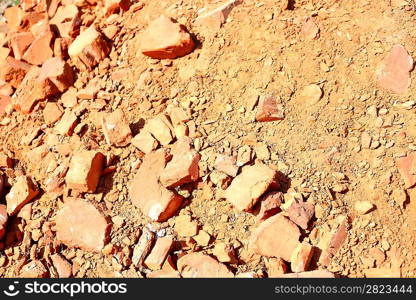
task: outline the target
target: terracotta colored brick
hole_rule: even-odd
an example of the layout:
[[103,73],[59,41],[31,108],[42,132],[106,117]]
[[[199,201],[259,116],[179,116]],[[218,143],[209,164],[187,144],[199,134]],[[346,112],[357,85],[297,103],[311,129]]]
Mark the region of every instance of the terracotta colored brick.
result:
[[121,10],[126,11],[130,8],[131,4],[131,1],[129,0],[105,0],[104,2],[105,6],[104,7],[105,15],[108,16],[115,13],[119,12]]
[[52,45],[52,40],[53,36],[52,31],[48,30],[42,34],[38,36],[34,40],[23,55],[22,60],[23,60],[33,65],[42,65],[46,61],[53,56],[53,51],[51,47]]
[[[32,28],[35,24],[36,24],[40,22],[44,22],[48,23],[48,16],[46,12],[42,12],[30,11],[24,14],[21,26],[20,25],[19,31],[25,32],[30,31],[33,35]],[[38,35],[41,32],[37,31]]]
[[396,161],[396,165],[401,176],[405,184],[405,188],[407,189],[413,187],[416,183],[416,153],[412,153],[404,157],[398,158]]
[[200,154],[193,149],[191,149],[188,138],[181,138],[176,142],[172,151],[173,158],[168,163],[165,168],[160,175],[160,182],[166,187],[172,188],[188,183],[197,181],[199,177],[199,169],[198,165],[200,158]]
[[146,154],[147,154],[156,149],[159,144],[157,140],[146,130],[142,129],[131,141],[132,144],[141,151]]
[[150,252],[154,243],[155,235],[155,234],[145,227],[144,227],[141,235],[137,244],[134,246],[132,258],[132,264],[137,267],[142,267],[144,262],[145,258]]
[[132,137],[132,133],[130,129],[129,124],[122,110],[117,108],[114,112],[104,115],[102,119],[102,127],[104,134],[106,140],[108,144],[118,147],[124,147],[131,143],[130,142]]
[[234,277],[233,273],[223,264],[219,262],[213,258],[205,254],[201,253],[190,253],[180,258],[177,263],[178,269],[181,274],[183,278],[227,278]]
[[13,185],[10,191],[6,196],[7,207],[7,211],[9,215],[14,215],[18,213],[22,207],[38,195],[39,191],[37,185],[32,180],[32,179],[26,176],[20,176],[16,178],[16,182]]
[[76,247],[88,251],[100,252],[106,244],[108,240],[111,228],[111,226],[104,215],[92,204],[82,199],[78,199],[69,198],[65,202],[61,209],[57,212],[56,219],[56,239],[69,247]]
[[100,90],[100,87],[97,81],[96,80],[92,80],[94,81],[89,82],[87,86],[85,88],[78,90],[77,94],[77,98],[82,99],[88,99],[92,100],[96,98],[97,95]]
[[9,83],[12,87],[17,88],[19,87],[28,71],[29,71],[31,67],[29,64],[19,61],[14,58],[10,56],[6,58],[6,59],[0,67],[0,79],[4,81]]
[[0,168],[12,168],[13,166],[13,159],[4,153],[2,152],[0,152]]
[[376,72],[377,79],[381,88],[392,92],[398,94],[402,94],[407,93],[409,86],[410,88],[411,81],[410,72],[413,68],[414,61],[405,48],[401,45],[394,45],[390,52],[378,68]]
[[150,23],[144,34],[143,32],[141,47],[142,53],[153,58],[160,59],[172,59],[186,55],[193,51],[195,44],[191,36],[187,31],[185,27],[174,20],[165,16],[161,16]]
[[74,73],[72,69],[65,61],[60,58],[55,57],[49,59],[44,62],[41,68],[39,76],[39,80],[42,81],[48,80],[52,82],[60,92],[65,92],[74,82]]
[[11,34],[9,42],[10,47],[13,51],[14,57],[17,60],[21,60],[25,52],[34,40],[35,38],[32,33],[28,32],[23,32],[19,33],[15,33]]
[[307,229],[310,221],[314,215],[315,211],[314,205],[313,204],[301,201],[295,199],[287,211],[289,217],[291,221],[292,221],[303,229]]
[[215,246],[213,250],[213,254],[220,262],[225,263],[233,263],[237,262],[237,261],[234,248],[229,244],[221,242],[215,244]]
[[256,115],[256,120],[260,122],[267,122],[279,120],[283,120],[284,118],[283,105],[279,104],[275,96],[271,95],[271,96],[260,97]]
[[81,20],[79,10],[77,6],[73,4],[69,5],[59,6],[54,16],[50,21],[50,24],[56,27],[59,33],[60,37],[70,38],[74,36],[76,30],[78,30],[81,24]]
[[163,187],[159,182],[159,175],[166,165],[169,157],[165,150],[161,149],[146,155],[140,168],[133,179],[129,191],[130,198],[135,205],[141,209],[143,213],[155,221],[161,222],[168,219],[175,214],[182,202],[182,197],[174,192]]
[[241,174],[234,178],[230,186],[226,191],[225,198],[232,203],[235,208],[242,211],[250,211],[264,192],[266,192],[269,187],[276,186],[276,171],[261,163],[251,166],[247,166],[243,168]]
[[226,174],[232,177],[234,177],[237,175],[239,168],[236,163],[236,159],[237,160],[235,156],[231,156],[220,154],[216,156],[215,166],[216,170],[217,170]]
[[278,213],[281,211],[280,206],[282,205],[283,201],[283,193],[275,191],[271,191],[273,192],[268,192],[261,197],[260,200],[260,210],[257,216],[257,220],[261,222]]
[[337,221],[334,227],[329,232],[325,232],[322,237],[321,237],[317,246],[321,250],[321,254],[319,257],[319,263],[324,266],[329,266],[330,262],[333,257],[339,250],[343,245],[347,239],[348,234],[347,221],[346,217],[338,219],[337,217]]
[[299,240],[301,234],[299,228],[292,222],[281,214],[278,214],[266,220],[259,225],[252,234],[250,244],[254,252],[261,255],[269,257],[279,257],[289,262],[292,254],[300,243]]
[[150,253],[145,260],[144,263],[147,267],[148,268],[152,270],[159,270],[163,264],[173,245],[173,237],[171,236],[167,236],[162,238],[157,239],[153,248]]
[[20,271],[19,276],[19,277],[26,278],[44,278],[48,277],[49,273],[48,271],[42,262],[38,260],[34,260],[24,265]]
[[291,259],[291,270],[294,272],[301,272],[308,271],[311,260],[313,256],[314,251],[314,247],[309,244],[305,242],[299,244],[292,254]]
[[56,123],[62,117],[63,113],[62,109],[58,104],[50,102],[48,102],[43,110],[43,114],[44,118],[46,124],[49,125]]
[[7,210],[6,205],[0,204],[0,240],[2,240],[5,235],[6,231],[6,229],[8,218]]
[[71,277],[72,273],[72,264],[61,255],[59,254],[55,254],[50,256],[53,266],[58,274],[59,278],[67,278]]
[[68,52],[69,55],[77,67],[82,70],[85,69],[91,69],[94,67],[109,54],[110,50],[110,46],[105,40],[101,34],[96,30],[94,26],[92,26],[87,29],[79,34],[78,36],[69,47]]
[[6,18],[7,24],[8,27],[10,31],[15,31],[18,29],[22,22],[24,16],[24,12],[17,6],[11,6],[13,7],[6,8],[4,11],[4,17]]

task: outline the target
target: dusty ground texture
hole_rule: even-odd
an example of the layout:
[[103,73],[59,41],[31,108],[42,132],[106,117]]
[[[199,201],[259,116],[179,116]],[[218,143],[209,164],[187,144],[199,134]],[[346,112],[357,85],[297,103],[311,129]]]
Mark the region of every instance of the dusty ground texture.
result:
[[[80,27],[65,40],[70,46],[81,31],[94,24],[110,51],[96,55],[97,63],[88,70],[76,55],[65,55],[65,50],[52,52],[70,66],[75,78],[60,91],[36,101],[30,113],[22,112],[23,91],[18,88],[28,83],[2,80],[2,119],[0,128],[2,183],[0,206],[0,264],[0,276],[5,277],[169,277],[206,276],[275,277],[295,273],[299,276],[392,277],[415,277],[416,181],[414,174],[416,143],[415,100],[416,82],[413,78],[413,57],[416,52],[415,9],[411,1],[264,0],[235,3],[226,18],[214,17],[212,22],[198,22],[198,17],[222,5],[228,1],[181,0],[136,1],[126,10],[120,9],[106,15],[100,1],[56,1],[64,5],[77,4],[80,12]],[[162,14],[184,25],[194,43],[190,52],[174,58],[158,59],[143,54],[149,25]],[[172,205],[165,209],[168,216],[156,214],[153,206],[167,197]],[[4,49],[9,47],[10,28],[0,22]],[[259,114],[265,99],[269,99],[272,113],[262,120]],[[188,161],[180,153],[193,154],[189,170],[184,167]],[[146,150],[134,137],[141,134],[145,137]],[[42,66],[23,53],[25,63]],[[153,121],[167,114],[168,123]],[[112,135],[108,133],[115,125],[119,129]],[[222,169],[218,156],[226,161]],[[61,35],[53,31],[55,40]],[[322,273],[301,273],[318,270]],[[8,55],[17,58],[13,50]],[[195,162],[199,167],[195,176]]]

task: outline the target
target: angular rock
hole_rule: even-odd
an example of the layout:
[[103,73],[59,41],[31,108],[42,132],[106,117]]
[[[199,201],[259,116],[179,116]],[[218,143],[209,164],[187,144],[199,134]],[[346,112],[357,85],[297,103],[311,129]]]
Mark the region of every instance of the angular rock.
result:
[[292,254],[300,243],[299,240],[301,234],[299,228],[291,221],[282,215],[278,214],[266,220],[259,225],[252,234],[250,241],[250,245],[254,252],[261,255],[269,257],[279,257],[289,262]]
[[190,148],[189,142],[187,138],[182,138],[175,143],[174,147],[174,151],[172,151],[173,157],[171,161],[169,161],[165,168],[160,175],[160,181],[163,186],[171,188],[177,187],[186,183],[189,183],[197,181],[199,177],[199,169],[198,165],[200,158],[200,154],[195,150]]
[[133,265],[137,267],[142,267],[146,256],[149,254],[153,245],[155,237],[155,234],[149,230],[145,227],[144,226],[143,232],[133,250],[132,261]]
[[14,31],[18,30],[23,20],[24,13],[20,7],[16,6],[12,6],[7,8],[4,10],[4,16],[7,22],[7,25],[10,31]]
[[281,275],[284,274],[288,273],[288,267],[283,259],[279,258],[269,258],[268,260],[267,258],[266,264],[268,276],[269,278],[273,278]]
[[195,47],[195,44],[191,36],[187,31],[185,27],[172,19],[165,16],[160,16],[160,17],[151,22],[143,34],[141,42],[141,50],[143,54],[158,59],[172,59],[184,56],[192,52]]
[[314,105],[317,104],[322,97],[323,95],[322,89],[319,86],[315,84],[311,84],[311,85],[306,86],[302,89],[297,97],[298,101],[301,103],[305,103],[310,105]]
[[301,30],[302,34],[304,35],[307,40],[314,40],[319,38],[320,29],[313,19],[314,18],[308,17],[303,24]]
[[40,70],[39,79],[41,81],[50,80],[56,87],[61,93],[66,91],[74,82],[74,74],[72,68],[64,61],[60,58],[55,57],[49,59],[44,62]]
[[96,30],[94,26],[90,26],[89,28],[79,34],[77,37],[68,48],[68,53],[74,63],[79,69],[83,70],[88,69],[90,70],[94,67],[109,54],[110,50],[110,46],[104,38],[101,33]]
[[65,179],[67,184],[68,188],[73,189],[77,191],[82,192],[94,193],[98,184],[104,165],[105,161],[105,157],[102,153],[94,151],[85,151],[79,151],[75,153],[71,160],[67,174]]
[[404,157],[398,158],[396,162],[396,165],[401,176],[405,184],[405,188],[407,189],[413,187],[416,183],[416,153],[412,153]]
[[291,221],[292,221],[303,229],[307,229],[310,221],[314,215],[315,211],[314,205],[310,203],[301,201],[294,199],[292,204],[287,211],[289,217]]
[[48,102],[45,107],[43,111],[43,113],[44,119],[46,124],[49,125],[56,123],[62,117],[63,113],[62,109],[61,108],[58,104],[52,102]]
[[152,270],[159,270],[163,264],[171,249],[173,245],[173,237],[171,236],[167,236],[162,238],[157,239],[153,248],[150,253],[147,257],[144,262],[144,265],[148,268]]
[[219,242],[221,243],[216,243],[214,248],[213,250],[213,254],[218,260],[219,261],[223,263],[234,263],[238,260],[236,260],[235,251],[231,244],[223,243]]
[[22,207],[38,195],[39,191],[37,186],[32,180],[32,179],[26,176],[20,176],[16,178],[16,182],[13,185],[10,191],[6,196],[7,207],[7,211],[10,216],[14,215],[18,213]]
[[177,263],[178,269],[181,274],[183,278],[227,278],[234,277],[233,273],[223,264],[211,257],[202,253],[190,253],[180,258]]
[[224,173],[232,177],[234,177],[237,175],[239,168],[236,163],[237,163],[237,160],[235,156],[231,156],[220,154],[216,156],[215,167],[218,171],[219,171]]
[[147,154],[151,152],[156,149],[159,144],[157,140],[147,131],[143,128],[132,140],[131,138],[131,143],[137,148],[144,153]]
[[277,186],[276,179],[276,171],[263,164],[258,163],[252,166],[247,166],[243,168],[241,174],[234,178],[230,186],[226,191],[225,198],[229,201],[239,210],[244,211],[250,211],[259,199],[261,195],[265,193],[270,186]]
[[374,204],[373,204],[369,201],[356,201],[354,204],[354,208],[357,213],[361,215],[367,214],[369,212],[374,208]]
[[35,39],[27,49],[21,59],[33,65],[42,65],[46,61],[53,56],[53,51],[51,47],[52,46],[53,32],[49,29],[44,32],[35,38]]
[[48,271],[42,262],[38,260],[34,260],[24,265],[20,271],[19,276],[23,278],[44,278],[48,277],[49,273]]
[[0,66],[0,79],[4,81],[9,83],[12,87],[17,88],[19,87],[27,73],[30,70],[31,66],[24,62],[19,61],[14,58],[10,56],[5,59],[5,61]]
[[118,147],[123,147],[127,146],[130,142],[132,137],[132,133],[130,129],[129,125],[122,110],[118,109],[113,112],[105,115],[102,119],[102,126],[105,138],[108,144]]
[[339,220],[334,228],[320,239],[318,246],[321,250],[321,254],[319,258],[319,263],[324,266],[329,266],[332,258],[338,251],[346,241],[348,234],[346,218],[344,217]]
[[148,122],[145,127],[145,131],[146,130],[153,135],[152,136],[156,138],[160,143],[161,145],[165,146],[171,143],[174,139],[173,133],[172,131],[173,129],[169,121],[166,117],[167,116],[162,115],[152,119],[148,121]]
[[145,277],[150,278],[182,278],[177,270],[171,257],[172,256],[168,256],[161,270],[150,273]]
[[[12,168],[13,166],[13,159],[6,154],[2,152],[0,152],[0,168]],[[0,174],[0,178],[2,181],[3,177],[2,174]]]
[[60,120],[55,126],[54,128],[56,132],[60,135],[65,136],[70,136],[72,135],[75,128],[78,123],[78,119],[74,112],[69,109],[65,111]]
[[309,244],[305,242],[299,244],[292,254],[291,259],[291,270],[294,272],[301,272],[308,271],[311,260],[313,256],[314,251],[314,247]]
[[273,95],[269,95],[271,96],[260,97],[256,115],[256,121],[261,122],[269,122],[273,121],[282,120],[284,119],[283,105],[279,104],[275,96]]
[[34,35],[30,32],[21,32],[19,33],[14,33],[11,35],[9,43],[10,47],[13,51],[14,58],[17,60],[21,60],[25,52],[35,39]]
[[159,175],[165,167],[169,157],[167,153],[163,148],[154,152],[149,153],[144,157],[142,165],[134,177],[129,190],[129,194],[132,201],[137,207],[141,209],[143,213],[155,221],[161,222],[168,219],[175,214],[182,202],[182,197],[173,191],[167,189],[160,184],[159,179]]
[[282,204],[284,200],[283,195],[283,193],[275,191],[271,191],[263,195],[260,199],[260,210],[257,216],[257,221],[261,222],[278,213],[281,211],[280,207]]
[[66,38],[70,38],[74,36],[74,32],[78,29],[81,24],[80,14],[77,6],[73,4],[69,4],[71,5],[66,5],[58,7],[54,17],[50,20],[50,24],[56,27],[58,32],[61,37]]
[[59,254],[55,254],[50,256],[53,266],[58,274],[59,278],[70,278],[72,274],[72,264],[61,255]]
[[56,239],[69,247],[76,247],[86,251],[91,251],[98,252],[102,250],[108,240],[111,226],[103,214],[92,204],[82,199],[67,198],[64,204],[58,211],[56,217]]
[[407,92],[410,86],[411,82],[410,73],[412,70],[414,65],[414,61],[405,48],[401,45],[394,45],[390,52],[378,68],[376,72],[376,76],[379,84],[382,88],[397,94],[403,94]]

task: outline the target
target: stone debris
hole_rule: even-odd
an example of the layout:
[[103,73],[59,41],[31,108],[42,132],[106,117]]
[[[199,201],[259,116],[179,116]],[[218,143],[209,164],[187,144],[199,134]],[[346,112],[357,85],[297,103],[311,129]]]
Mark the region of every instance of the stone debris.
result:
[[205,254],[201,253],[190,253],[180,258],[177,263],[178,270],[183,278],[225,278],[234,277],[233,273],[223,264],[219,262],[213,258]]
[[105,138],[108,144],[118,147],[124,147],[128,145],[131,141],[132,135],[129,125],[122,110],[117,110],[107,115],[103,116],[102,122],[102,126]]
[[24,176],[19,176],[16,180],[12,187],[10,191],[6,196],[7,208],[7,213],[10,215],[16,215],[23,207],[25,205],[33,199],[39,194],[39,190],[37,186],[30,177]]
[[103,214],[92,204],[83,199],[68,199],[56,215],[56,234],[57,240],[69,247],[77,247],[84,250],[97,252],[102,250],[108,241],[111,225]]

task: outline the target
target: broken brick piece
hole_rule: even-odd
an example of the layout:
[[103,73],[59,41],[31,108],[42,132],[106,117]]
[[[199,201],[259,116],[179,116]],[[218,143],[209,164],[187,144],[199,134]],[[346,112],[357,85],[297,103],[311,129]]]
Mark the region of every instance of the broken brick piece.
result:
[[201,253],[190,253],[180,258],[177,263],[178,269],[181,274],[183,278],[227,278],[234,277],[234,274],[223,264],[219,262],[215,259],[205,254]]
[[37,37],[35,39],[28,48],[21,59],[33,65],[42,65],[46,61],[53,56],[53,51],[51,47],[52,45],[53,34],[51,30],[47,30]]
[[10,191],[6,196],[7,207],[7,211],[10,216],[18,213],[22,207],[38,195],[39,191],[37,186],[32,180],[32,179],[26,176],[20,176],[16,178],[16,182],[13,185]]
[[280,257],[289,263],[292,254],[300,243],[299,240],[301,234],[299,228],[291,221],[281,214],[278,214],[262,222],[253,232],[250,241],[250,245],[254,252],[261,255],[271,257]]
[[156,240],[155,244],[149,255],[147,257],[144,262],[145,266],[150,269],[153,270],[159,270],[163,264],[173,245],[173,240],[172,236],[166,236]]
[[40,70],[39,79],[40,81],[49,80],[52,82],[61,93],[66,91],[74,82],[74,74],[72,69],[65,61],[60,58],[55,57],[49,59],[44,62]]
[[200,154],[195,150],[190,148],[189,142],[188,138],[182,138],[176,142],[174,146],[176,150],[172,151],[173,157],[171,161],[167,164],[165,168],[160,175],[160,182],[166,187],[172,188],[188,183],[197,181],[199,177],[199,169],[198,165],[200,158]]
[[50,256],[53,266],[58,274],[59,278],[67,278],[71,277],[72,273],[72,264],[61,255],[59,254],[54,254]]
[[263,97],[265,96],[260,97],[256,115],[256,120],[259,122],[268,122],[272,121],[283,120],[284,119],[283,106],[277,102],[276,96],[272,95]]
[[54,17],[50,20],[50,24],[55,27],[59,33],[60,37],[67,38],[71,38],[76,30],[78,30],[81,24],[81,20],[79,10],[77,6],[73,4],[68,5],[63,5],[58,7]]
[[102,119],[102,127],[104,134],[106,140],[108,144],[118,147],[122,147],[127,146],[130,142],[132,137],[132,133],[130,129],[129,125],[122,110],[117,108],[114,112],[104,115]]
[[71,58],[76,66],[81,70],[88,69],[90,70],[94,67],[103,59],[109,54],[110,50],[110,46],[104,38],[101,33],[96,30],[94,26],[90,26],[89,28],[79,34],[69,47],[68,49],[68,53]]
[[310,221],[314,215],[315,211],[314,205],[310,203],[301,201],[299,201],[295,199],[291,205],[288,209],[287,212],[290,219],[292,221],[303,229],[307,229]]
[[22,267],[20,271],[19,276],[23,278],[44,278],[48,277],[49,273],[48,271],[42,262],[38,260],[33,260]]
[[160,16],[160,17],[151,22],[143,34],[142,39],[141,50],[143,54],[158,59],[172,59],[186,55],[193,51],[195,44],[191,36],[187,31],[185,27],[172,19],[165,16]]
[[61,209],[57,212],[56,219],[56,236],[57,240],[70,247],[76,247],[88,251],[93,251],[98,252],[102,250],[108,240],[111,226],[103,214],[92,204],[82,199],[77,199],[69,198],[64,203]]
[[48,102],[43,110],[43,114],[44,118],[46,124],[49,125],[56,123],[62,117],[63,113],[62,109],[61,108],[58,104],[50,102]]
[[233,204],[238,210],[245,211],[250,211],[257,202],[262,194],[264,194],[271,185],[276,185],[276,171],[263,164],[259,163],[252,166],[247,166],[243,168],[241,174],[234,178],[230,186],[226,191],[225,198]]
[[237,158],[234,156],[222,155],[224,154],[218,154],[216,158],[215,164],[215,168],[219,171],[224,173],[232,177],[234,177],[237,175],[239,168],[236,163],[237,163]]
[[159,141],[161,145],[165,146],[171,143],[174,139],[170,122],[164,115],[161,115],[149,120],[145,127],[146,130],[154,137]]
[[145,156],[139,170],[134,177],[129,190],[129,194],[132,201],[137,207],[141,209],[143,213],[155,221],[162,222],[174,215],[182,202],[182,196],[179,195],[174,191],[169,190],[160,184],[159,179],[159,175],[165,167],[169,157],[165,149],[161,149],[150,153]]
[[8,219],[8,217],[6,205],[0,204],[0,240],[2,240],[5,235],[6,231],[6,227]]
[[156,149],[159,143],[158,142],[147,130],[143,129],[131,140],[131,143],[137,148],[144,153],[147,154]]
[[271,191],[263,195],[260,199],[260,210],[257,216],[257,220],[261,222],[274,215],[280,212],[281,211],[280,206],[282,205],[283,201],[283,193],[275,191]]
[[19,33],[13,33],[10,38],[9,45],[10,43],[10,47],[13,51],[14,57],[17,60],[21,60],[23,56],[23,55],[30,45],[31,45],[35,38],[33,34],[29,32],[21,32]]
[[294,272],[301,272],[308,271],[311,260],[313,255],[314,249],[314,247],[309,244],[305,242],[299,244],[292,254],[291,259],[291,270]]
[[74,112],[70,110],[66,110],[65,112],[58,123],[56,124],[54,128],[57,133],[64,136],[70,136],[72,135],[75,128],[78,123],[78,119]]
[[19,87],[28,71],[30,70],[31,66],[24,62],[17,60],[9,55],[5,60],[0,66],[0,79],[4,81],[9,83],[12,87],[17,88]]
[[397,94],[403,94],[407,92],[410,86],[411,82],[410,72],[412,71],[414,64],[413,58],[409,54],[405,48],[401,45],[394,45],[391,50],[382,63],[381,63],[376,72],[376,76],[379,84],[383,89],[390,91]]
[[105,157],[102,153],[94,151],[87,151],[85,150],[76,152],[72,158],[70,163],[68,172],[66,176],[66,183],[69,189],[73,189],[77,191],[82,192],[94,193],[98,184],[105,161]]
[[405,189],[413,187],[416,183],[416,153],[412,153],[404,157],[398,158],[396,162],[396,165],[401,176],[405,184]]

